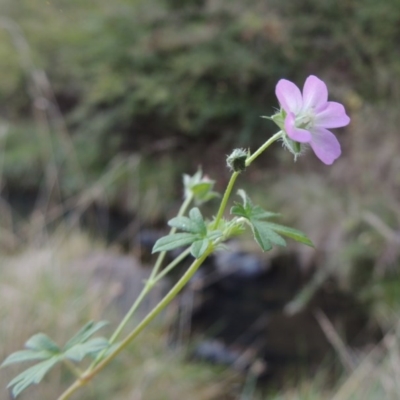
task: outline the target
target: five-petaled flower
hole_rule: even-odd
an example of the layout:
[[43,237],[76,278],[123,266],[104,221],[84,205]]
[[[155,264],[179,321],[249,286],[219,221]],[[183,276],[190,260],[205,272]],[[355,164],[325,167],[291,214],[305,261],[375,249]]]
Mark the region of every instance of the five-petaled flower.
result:
[[305,82],[302,94],[295,84],[287,80],[281,78],[276,87],[276,95],[284,112],[284,129],[288,137],[295,142],[310,144],[317,157],[324,163],[328,165],[332,164],[341,154],[341,148],[336,136],[326,128],[336,128],[343,127],[349,124],[350,120],[345,111],[344,107],[340,103],[328,101],[328,93],[327,88],[324,82],[311,74]]

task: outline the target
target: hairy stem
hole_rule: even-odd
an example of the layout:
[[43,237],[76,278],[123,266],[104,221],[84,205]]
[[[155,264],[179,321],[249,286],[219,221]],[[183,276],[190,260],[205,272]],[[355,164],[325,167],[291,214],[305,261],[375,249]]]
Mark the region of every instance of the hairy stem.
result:
[[231,176],[230,180],[226,189],[222,200],[214,223],[214,228],[217,229],[220,221],[224,213],[226,207],[233,188],[236,180],[239,175],[239,172],[233,172]]
[[270,145],[283,136],[283,131],[280,131],[275,134],[267,141],[254,153],[249,157],[247,158],[246,162],[246,166],[250,166],[253,161],[267,149]]

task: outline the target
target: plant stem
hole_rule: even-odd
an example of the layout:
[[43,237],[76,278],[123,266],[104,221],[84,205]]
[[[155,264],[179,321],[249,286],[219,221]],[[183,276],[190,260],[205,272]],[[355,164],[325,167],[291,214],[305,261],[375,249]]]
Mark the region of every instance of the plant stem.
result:
[[[231,176],[230,180],[226,189],[218,211],[214,224],[214,228],[217,229],[219,223],[222,217],[225,210],[235,182],[240,172],[233,172]],[[268,140],[254,153],[246,159],[246,168],[273,143],[277,140],[283,136],[283,131],[279,131]]]
[[[113,352],[103,359],[99,358],[97,363],[95,362],[60,396],[58,400],[66,400],[75,392],[90,381],[93,377],[110,363],[125,347],[129,345],[134,338],[138,336],[145,327],[172,301],[187,283],[208,256],[213,250],[213,245],[209,247],[202,257],[194,261],[185,273],[175,285],[161,301],[113,351]],[[110,343],[114,343],[125,326],[144,298],[156,283],[160,279],[188,255],[189,249],[188,249],[167,266],[165,270],[159,274],[158,273],[167,252],[161,252],[159,255],[150,277],[142,291],[123,320],[110,338]],[[226,189],[213,226],[216,230],[224,213],[239,172],[233,172]],[[279,131],[268,140],[254,153],[245,161],[247,167],[274,142],[283,136],[283,131]],[[182,216],[186,211],[194,196],[188,196],[185,200],[180,209],[178,216]],[[176,229],[172,227],[170,234],[175,233]]]
[[66,366],[76,378],[80,378],[81,374],[82,376],[82,371],[78,368],[69,360],[65,358],[64,357],[63,362]]
[[188,269],[175,285],[161,301],[142,321],[118,346],[116,349],[93,368],[89,367],[87,371],[66,390],[57,400],[66,400],[81,387],[88,383],[92,378],[112,361],[124,348],[128,346],[135,337],[139,335],[144,328],[172,301],[187,283],[195,273],[204,261],[213,250],[211,245],[204,254],[198,259],[194,260],[190,267]]
[[153,278],[153,282],[156,283],[160,280],[166,275],[177,265],[190,254],[190,247],[184,251],[175,259],[167,266],[156,276]]
[[283,131],[280,131],[275,134],[267,141],[254,153],[249,157],[247,158],[246,162],[246,166],[248,166],[261,154],[273,143],[277,140],[283,136]]
[[[141,292],[133,304],[131,308],[125,316],[110,338],[110,344],[112,344],[116,341],[118,337],[141,303],[147,294],[149,293],[156,283],[154,278],[155,278],[165,258],[166,251],[159,253],[158,257],[149,278],[146,283]],[[181,216],[185,214],[194,196],[191,193],[185,200],[179,210],[178,216]],[[176,228],[171,228],[169,234],[172,234],[176,232]],[[169,269],[172,269],[171,264],[176,265],[176,259],[170,264],[168,265]],[[178,262],[182,259],[180,257]]]
[[226,189],[222,200],[214,223],[214,228],[217,229],[226,207],[230,196],[234,185],[236,180],[239,175],[240,172],[233,172],[231,176],[230,180]]
[[[165,251],[160,253],[157,259],[153,269],[150,276],[149,281],[152,281],[157,274],[161,266],[167,252]],[[187,196],[185,200],[181,206],[177,215],[177,217],[183,216],[186,213],[187,209],[192,201],[194,196],[191,192],[190,195]],[[170,235],[176,232],[177,228],[173,227],[170,231],[169,233]]]

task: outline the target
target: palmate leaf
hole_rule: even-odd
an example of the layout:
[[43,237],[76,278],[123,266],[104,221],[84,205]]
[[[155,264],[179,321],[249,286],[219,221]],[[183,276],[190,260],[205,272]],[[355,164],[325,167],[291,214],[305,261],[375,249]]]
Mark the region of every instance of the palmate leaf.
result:
[[183,216],[179,217],[175,217],[168,221],[168,225],[170,226],[186,232],[196,234],[201,232],[202,230],[202,226],[200,226],[194,221],[187,217]]
[[16,363],[27,361],[40,360],[44,360],[49,358],[53,356],[54,354],[50,352],[46,351],[26,350],[23,350],[15,352],[7,357],[1,365],[1,367]]
[[34,335],[25,343],[25,347],[32,350],[41,351],[47,351],[51,353],[57,354],[61,351],[59,347],[51,340],[47,335],[42,333],[39,333]]
[[290,238],[296,241],[307,245],[311,247],[315,247],[313,243],[304,233],[299,230],[278,224],[268,222],[268,226],[276,232],[282,235]]
[[199,233],[203,235],[206,235],[207,231],[207,228],[203,217],[200,211],[197,207],[193,208],[189,211],[189,216],[192,221],[197,225],[199,229]]
[[106,321],[100,321],[98,322],[90,321],[83,327],[79,330],[77,334],[70,339],[65,345],[64,347],[64,351],[65,351],[79,343],[84,343],[95,333],[102,328],[108,324],[108,322]]
[[191,253],[194,258],[199,258],[205,253],[207,249],[210,244],[210,242],[208,238],[204,238],[194,242],[191,246]]
[[21,392],[31,385],[40,383],[48,371],[56,364],[61,360],[62,356],[54,356],[31,367],[27,369],[18,375],[8,384],[7,388],[13,387],[12,392],[13,397],[17,397]]
[[[185,231],[184,233],[176,233],[168,235],[159,239],[155,244],[152,252],[168,251],[180,247],[193,244],[198,241],[201,241],[207,237],[207,227],[203,217],[200,211],[196,206],[189,211],[189,217],[181,216],[171,219],[168,223],[170,226]],[[208,246],[204,245],[196,244],[191,250],[193,256],[197,259],[196,255],[204,253]],[[201,250],[205,247],[204,251]]]
[[152,253],[172,250],[184,246],[192,244],[197,238],[195,234],[187,233],[175,233],[161,238],[156,242],[152,250]]
[[281,235],[285,236],[307,245],[313,246],[312,242],[305,234],[298,230],[281,225],[265,221],[267,219],[279,216],[278,214],[263,210],[262,208],[254,204],[243,190],[239,190],[238,193],[243,199],[243,204],[237,203],[231,208],[231,214],[241,217],[246,219],[251,227],[255,239],[262,249],[264,251],[270,251],[273,245],[286,246],[286,242]]
[[74,361],[78,362],[82,361],[85,357],[89,355],[94,357],[109,346],[109,342],[106,338],[98,337],[86,341],[83,343],[78,343],[68,349],[64,353],[64,357]]
[[185,175],[183,177],[183,181],[185,192],[185,196],[186,198],[192,194],[196,205],[199,205],[219,196],[217,192],[213,191],[215,181],[203,176],[202,171],[198,170],[193,176]]
[[9,383],[8,387],[13,387],[12,392],[14,397],[18,396],[22,391],[32,384],[38,384],[49,370],[56,364],[62,360],[67,359],[78,362],[88,355],[95,357],[101,351],[109,347],[109,342],[104,338],[99,337],[90,339],[91,336],[108,323],[104,321],[96,322],[91,321],[84,326],[73,338],[69,340],[62,350],[48,336],[42,333],[33,335],[25,344],[26,350],[18,351],[12,354],[2,363],[1,367],[20,362],[43,360],[32,367],[30,367],[18,375]]
[[251,223],[254,236],[255,239],[262,249],[263,251],[267,251],[271,250],[273,245],[286,246],[286,241],[279,235],[269,228],[269,224],[266,222],[255,220],[254,219]]

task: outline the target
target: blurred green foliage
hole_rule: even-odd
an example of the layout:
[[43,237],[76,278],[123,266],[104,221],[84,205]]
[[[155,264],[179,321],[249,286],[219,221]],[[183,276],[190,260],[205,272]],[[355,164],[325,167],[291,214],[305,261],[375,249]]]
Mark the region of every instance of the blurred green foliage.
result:
[[[112,2],[22,0],[18,2],[5,1],[3,14],[19,24],[26,37],[36,64],[44,69],[49,76],[60,104],[74,133],[88,135],[90,143],[95,144],[97,139],[102,141],[102,152],[111,153],[122,143],[134,149],[157,138],[179,134],[195,135],[201,134],[208,138],[226,134],[247,144],[263,126],[259,116],[269,112],[276,103],[272,98],[276,81],[284,76],[300,82],[311,72],[349,87],[372,100],[400,94],[399,78],[395,78],[400,69],[398,41],[400,37],[400,3],[396,0],[389,0],[385,2],[340,0],[331,1],[303,0],[298,1],[224,0],[195,1],[171,0],[120,0]],[[15,50],[3,31],[1,35],[0,99],[6,100],[5,115],[25,115],[29,106],[26,71],[22,71]]]

